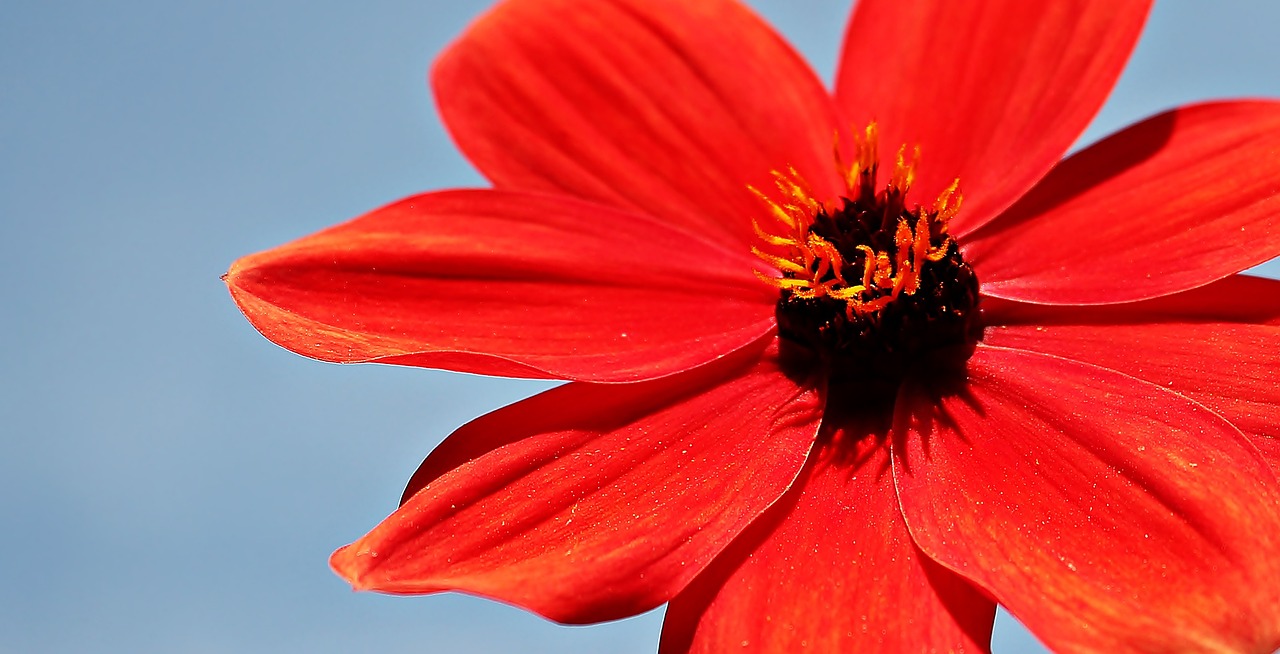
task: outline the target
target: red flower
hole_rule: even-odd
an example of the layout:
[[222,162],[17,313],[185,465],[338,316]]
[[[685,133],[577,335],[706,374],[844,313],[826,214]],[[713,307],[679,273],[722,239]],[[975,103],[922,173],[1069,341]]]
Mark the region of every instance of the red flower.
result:
[[[1280,643],[1280,430],[1280,283],[1236,274],[1280,253],[1280,103],[1262,101],[1212,103],[1170,110],[1059,161],[1104,100],[1137,39],[1148,4],[1097,0],[1056,3],[862,0],[851,20],[834,96],[770,28],[733,0],[508,0],[479,21],[439,59],[432,75],[441,111],[460,146],[495,188],[423,194],[233,265],[226,281],[245,315],[272,341],[323,361],[390,363],[572,382],[464,425],[427,458],[409,484],[403,506],[361,540],[333,554],[332,566],[356,587],[400,594],[460,590],[516,604],[563,623],[595,622],[633,615],[669,601],[661,651],[986,651],[997,601],[1057,651],[1269,651]],[[832,163],[832,135],[847,162]],[[877,164],[876,135],[889,156]]]

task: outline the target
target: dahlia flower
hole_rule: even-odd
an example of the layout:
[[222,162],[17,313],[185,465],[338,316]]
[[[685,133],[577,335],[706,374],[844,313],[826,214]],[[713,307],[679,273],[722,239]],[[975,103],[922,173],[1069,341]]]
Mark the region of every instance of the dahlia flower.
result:
[[493,188],[423,193],[234,264],[225,279],[244,314],[269,340],[324,361],[384,363],[569,382],[464,425],[425,459],[393,514],[330,561],[356,588],[405,594],[460,591],[511,603],[565,624],[616,620],[668,603],[661,652],[987,651],[997,602],[1055,651],[1270,651],[1280,644],[1280,283],[1239,274],[1280,254],[1280,103],[1258,99],[1177,107],[1062,159],[1107,96],[1137,40],[1150,3],[1079,0],[1054,3],[861,0],[851,18],[833,93],[773,30],[735,0],[506,0],[477,21],[438,60],[431,75],[440,110],[456,141]]

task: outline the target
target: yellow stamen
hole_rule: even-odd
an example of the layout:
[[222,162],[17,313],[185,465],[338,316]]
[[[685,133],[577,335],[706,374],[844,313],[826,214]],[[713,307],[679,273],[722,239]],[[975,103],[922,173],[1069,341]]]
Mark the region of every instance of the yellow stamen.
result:
[[840,152],[839,145],[839,133],[835,139],[835,161],[837,170],[842,176],[849,191],[854,191],[861,188],[863,177],[868,176],[874,177],[876,171],[878,158],[878,128],[876,122],[870,122],[860,135],[855,133],[853,137],[855,158],[852,164],[846,165]]
[[769,254],[753,247],[752,252],[761,259],[771,264],[781,271],[804,275],[809,272],[802,264],[786,258]]
[[891,288],[894,284],[893,269],[888,253],[884,252],[876,252],[876,269],[874,277],[874,281],[875,285],[883,289]]
[[793,244],[793,240],[787,237],[776,236],[767,232],[759,225],[758,221],[753,220],[753,228],[756,234],[760,239],[773,246],[785,246]]
[[798,226],[797,216],[794,216],[780,205],[776,203],[763,193],[753,187],[748,186],[748,189],[765,203],[769,207],[772,217],[787,226],[794,228]]
[[877,166],[878,158],[878,126],[873,120],[865,129],[861,139],[855,136],[857,148],[857,165],[862,172],[870,171]]
[[899,150],[896,157],[895,169],[890,182],[890,186],[904,193],[914,184],[917,163],[920,156],[920,150],[917,146],[913,151],[913,155],[910,161],[906,161],[906,145],[902,145]]

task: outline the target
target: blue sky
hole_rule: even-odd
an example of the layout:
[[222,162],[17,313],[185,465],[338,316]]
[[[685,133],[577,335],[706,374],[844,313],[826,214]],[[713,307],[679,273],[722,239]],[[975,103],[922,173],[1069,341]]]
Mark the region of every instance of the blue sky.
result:
[[[389,367],[327,365],[292,356],[254,333],[231,303],[218,277],[236,257],[282,243],[414,192],[483,183],[453,148],[437,119],[423,78],[431,60],[488,2],[319,2],[8,0],[0,6],[0,294],[2,302],[0,400],[0,652],[653,652],[661,613],[598,627],[565,629],[500,604],[454,595],[406,599],[353,593],[325,566],[329,551],[363,533],[390,509],[422,456],[457,425],[547,385]],[[1168,106],[1215,97],[1280,96],[1280,4],[1169,0],[1158,5],[1134,59],[1085,142]],[[751,1],[830,79],[848,2],[844,0]],[[1028,636],[1003,616],[997,627],[997,652],[1038,651]]]

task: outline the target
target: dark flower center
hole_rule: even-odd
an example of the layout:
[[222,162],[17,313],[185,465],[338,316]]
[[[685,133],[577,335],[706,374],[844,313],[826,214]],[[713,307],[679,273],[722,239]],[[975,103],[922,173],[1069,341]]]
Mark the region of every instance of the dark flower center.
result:
[[781,290],[776,312],[780,335],[786,342],[814,352],[829,367],[832,381],[894,382],[922,368],[938,371],[959,369],[969,357],[982,334],[977,278],[948,232],[948,222],[959,209],[958,181],[945,191],[932,208],[908,207],[906,196],[914,177],[914,163],[905,162],[905,150],[899,152],[892,179],[881,189],[876,189],[875,125],[859,141],[857,162],[840,168],[846,175],[848,194],[831,205],[816,201],[797,173],[775,174],[784,201],[765,200],[782,228],[781,236],[756,226],[765,243],[756,253],[782,271],[782,277],[760,276]]

